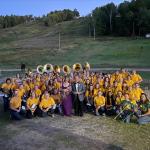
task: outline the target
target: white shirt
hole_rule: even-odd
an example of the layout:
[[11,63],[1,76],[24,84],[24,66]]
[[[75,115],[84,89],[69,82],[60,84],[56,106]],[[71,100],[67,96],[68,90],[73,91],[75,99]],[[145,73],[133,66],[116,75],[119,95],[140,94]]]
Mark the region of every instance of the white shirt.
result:
[[77,93],[79,90],[78,91],[79,83],[77,83],[75,84],[76,88]]

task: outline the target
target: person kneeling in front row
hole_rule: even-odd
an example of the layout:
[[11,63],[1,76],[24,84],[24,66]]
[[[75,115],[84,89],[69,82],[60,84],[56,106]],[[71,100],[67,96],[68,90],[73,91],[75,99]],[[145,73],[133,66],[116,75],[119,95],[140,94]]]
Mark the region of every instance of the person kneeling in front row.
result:
[[11,98],[10,103],[10,111],[11,119],[16,120],[21,120],[22,118],[21,113],[22,115],[21,110],[21,104],[22,100],[18,93],[18,91],[17,89],[14,93],[14,97]]
[[37,115],[37,107],[39,103],[39,99],[37,98],[36,97],[35,93],[33,92],[32,91],[31,95],[27,100],[26,116],[29,120],[30,119],[35,116]]
[[105,116],[105,98],[106,97],[102,96],[102,92],[100,91],[98,91],[98,93],[96,97],[94,99],[94,103],[96,116],[102,115]]
[[51,97],[47,91],[45,91],[44,96],[43,94],[42,99],[39,105],[38,111],[38,115],[41,117],[48,116],[46,115],[53,117],[54,117],[54,112],[56,108],[56,105],[53,98]]

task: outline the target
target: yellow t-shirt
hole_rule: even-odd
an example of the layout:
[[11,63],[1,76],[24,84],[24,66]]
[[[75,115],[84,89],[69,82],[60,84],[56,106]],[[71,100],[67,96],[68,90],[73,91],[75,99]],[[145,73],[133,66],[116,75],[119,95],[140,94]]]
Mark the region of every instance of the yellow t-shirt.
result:
[[132,73],[131,78],[134,83],[140,82],[138,81],[142,80],[142,77],[138,74],[133,74]]
[[21,101],[22,101],[20,97],[12,97],[10,101],[10,107],[13,108],[17,109],[17,108],[21,107]]
[[99,82],[100,87],[103,87],[104,81],[102,78]]
[[25,93],[26,91],[27,93],[30,89],[30,88],[28,84],[24,84]]
[[5,93],[9,93],[9,91],[12,87],[12,84],[3,83],[1,87],[4,91]]
[[11,87],[12,90],[16,90],[18,87],[19,86],[15,83],[13,83]]
[[59,94],[55,95],[51,95],[51,96],[54,100],[56,104],[60,103],[61,101],[61,95]]
[[95,88],[94,91],[94,96],[97,96],[98,92],[100,89]]
[[118,81],[120,81],[123,77],[121,76],[123,75],[119,73],[119,74],[115,76],[115,80]]
[[21,98],[25,93],[25,89],[19,89],[18,92],[18,94]]
[[36,91],[35,89],[35,94],[38,98],[41,94],[41,90],[39,89],[38,89]]
[[128,87],[133,86],[134,82],[133,80],[126,80],[126,82]]
[[31,90],[34,89],[34,84],[33,83],[29,83],[29,86]]
[[55,82],[57,83],[54,83],[54,88],[59,89],[60,89],[61,85],[59,82]]
[[136,101],[140,100],[140,97],[143,92],[144,94],[144,91],[140,88],[135,88],[137,89],[133,89],[133,91],[135,98]]
[[105,97],[103,96],[97,96],[94,98],[94,103],[96,108],[97,107],[105,105]]
[[54,99],[52,97],[48,97],[50,98],[48,99],[43,98],[40,103],[39,106],[42,110],[42,108],[47,108],[53,106],[55,103]]
[[37,98],[28,98],[27,101],[27,107],[31,108],[33,104],[38,105],[39,101]]
[[115,105],[116,103],[116,105],[120,105],[123,100],[125,99],[123,95],[122,97],[116,97]]

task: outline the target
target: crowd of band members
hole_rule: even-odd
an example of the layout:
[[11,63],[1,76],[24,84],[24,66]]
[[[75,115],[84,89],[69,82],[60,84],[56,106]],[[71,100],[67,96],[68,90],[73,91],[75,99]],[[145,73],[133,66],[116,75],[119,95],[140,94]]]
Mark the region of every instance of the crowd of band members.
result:
[[36,116],[43,117],[47,115],[54,117],[54,114],[57,113],[61,115],[69,116],[74,115],[83,117],[84,112],[94,114],[97,116],[110,116],[120,114],[117,116],[125,122],[129,123],[132,116],[136,116],[138,123],[143,124],[150,122],[150,102],[144,92],[140,86],[142,79],[140,75],[134,70],[129,72],[124,69],[122,69],[111,74],[107,73],[107,74],[96,72],[91,72],[85,70],[82,72],[74,72],[68,75],[53,72],[40,74],[36,73],[28,74],[21,78],[18,73],[15,78],[7,78],[5,83],[2,84],[1,89],[4,95],[3,96],[4,111],[10,111],[11,119],[20,120],[25,117],[32,118]]

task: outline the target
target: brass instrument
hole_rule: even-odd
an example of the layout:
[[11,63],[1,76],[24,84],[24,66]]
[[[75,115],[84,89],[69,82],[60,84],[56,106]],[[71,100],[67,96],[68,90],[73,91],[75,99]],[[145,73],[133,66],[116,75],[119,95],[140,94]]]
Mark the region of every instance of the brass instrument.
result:
[[44,65],[44,72],[45,72],[49,73],[53,71],[53,65],[51,64],[48,64]]
[[70,74],[71,73],[71,69],[68,65],[64,65],[62,69],[65,75],[66,74]]
[[37,67],[37,73],[42,74],[44,73],[44,66],[40,65],[38,66]]
[[90,65],[87,61],[84,66],[85,71],[86,70],[90,70]]
[[73,71],[78,72],[82,71],[82,65],[79,63],[77,63],[73,65]]
[[54,72],[56,73],[60,73],[60,66],[56,65],[54,67]]

